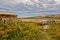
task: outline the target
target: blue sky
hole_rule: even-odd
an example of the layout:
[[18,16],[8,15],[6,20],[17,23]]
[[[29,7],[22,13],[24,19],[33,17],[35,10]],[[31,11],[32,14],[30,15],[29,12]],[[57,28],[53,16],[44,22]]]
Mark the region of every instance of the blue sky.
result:
[[25,17],[36,16],[47,15],[56,14],[60,14],[60,0],[0,0],[0,10],[11,12],[12,12],[17,15],[19,16],[17,17]]

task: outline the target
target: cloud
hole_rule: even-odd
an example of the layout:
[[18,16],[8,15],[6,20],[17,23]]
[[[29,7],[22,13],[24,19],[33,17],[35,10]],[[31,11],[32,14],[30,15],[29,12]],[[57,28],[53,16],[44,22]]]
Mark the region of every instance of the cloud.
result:
[[[4,10],[8,11],[13,12],[19,15],[19,16],[24,15],[25,12],[25,16],[30,16],[31,14],[33,16],[39,14],[39,15],[44,14],[45,16],[46,12],[48,14],[55,13],[59,13],[60,7],[60,0],[0,0],[0,10]],[[34,14],[32,14],[32,13],[33,13]]]
[[57,4],[60,4],[60,0],[55,0]]
[[22,2],[26,2],[30,0],[14,0],[15,2],[19,3]]

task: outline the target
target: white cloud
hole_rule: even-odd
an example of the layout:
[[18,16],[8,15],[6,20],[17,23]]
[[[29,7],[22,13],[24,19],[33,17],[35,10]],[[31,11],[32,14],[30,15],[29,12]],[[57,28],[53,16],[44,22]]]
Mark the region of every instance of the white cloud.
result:
[[[0,9],[5,11],[5,10],[8,10],[11,11],[17,14],[18,13],[18,16],[20,14],[21,17],[21,13],[23,16],[46,15],[46,13],[42,13],[42,12],[46,11],[48,15],[48,13],[50,14],[48,10],[52,11],[51,10],[57,10],[58,11],[58,9],[60,9],[60,6],[59,5],[60,5],[60,0],[0,0],[0,8],[9,8],[9,9]],[[23,13],[31,14],[31,15],[22,14]],[[18,10],[20,13],[18,13]],[[33,13],[32,15],[31,13]],[[42,11],[42,12],[39,11]],[[27,5],[26,4],[27,4]],[[37,8],[38,7],[38,8]],[[17,11],[17,12],[16,12]]]
[[16,1],[18,3],[22,2],[26,2],[30,0],[13,0]]
[[60,4],[60,0],[55,0],[57,4]]

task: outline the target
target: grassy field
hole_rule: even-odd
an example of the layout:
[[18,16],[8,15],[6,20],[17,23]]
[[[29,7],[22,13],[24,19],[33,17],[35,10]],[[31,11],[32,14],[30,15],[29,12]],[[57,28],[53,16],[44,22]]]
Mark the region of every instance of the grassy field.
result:
[[[18,21],[16,24],[14,23],[5,24],[1,22],[0,23],[0,40],[60,40],[60,23],[58,22],[59,23],[55,22],[48,22],[49,28],[47,29],[45,29],[42,27],[43,25],[35,23],[33,23],[29,22],[31,23],[27,22]],[[45,30],[47,31],[44,31]]]

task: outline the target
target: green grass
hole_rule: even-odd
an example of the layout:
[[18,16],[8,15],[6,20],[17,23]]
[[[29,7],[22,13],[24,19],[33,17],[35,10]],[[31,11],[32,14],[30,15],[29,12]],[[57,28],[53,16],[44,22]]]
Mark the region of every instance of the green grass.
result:
[[54,24],[56,23],[51,23],[49,22],[50,27],[49,28],[47,31],[43,31],[42,26],[35,23],[29,23],[18,21],[16,24],[14,23],[5,24],[1,22],[0,23],[0,40],[60,40],[60,34],[58,33],[60,29],[60,25]]

